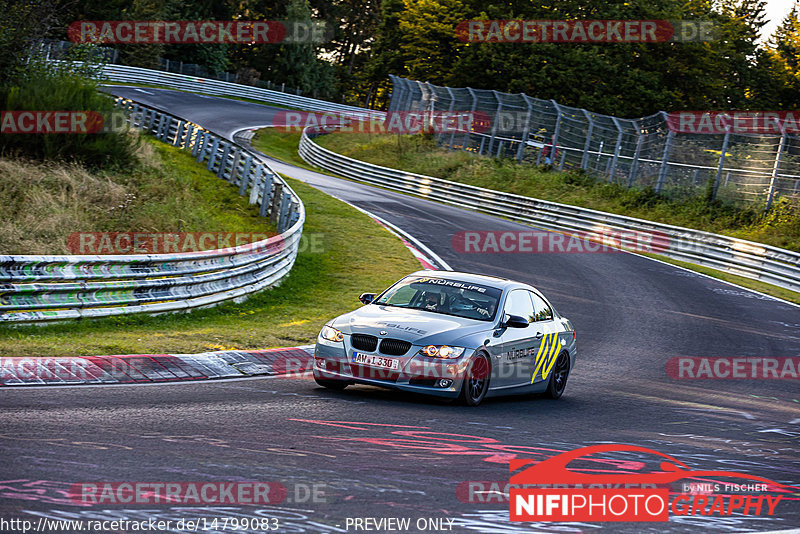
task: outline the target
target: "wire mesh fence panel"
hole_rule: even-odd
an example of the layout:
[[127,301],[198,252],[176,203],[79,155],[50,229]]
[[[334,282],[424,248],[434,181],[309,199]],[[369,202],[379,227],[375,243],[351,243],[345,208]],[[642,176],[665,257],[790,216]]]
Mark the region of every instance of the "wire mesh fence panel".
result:
[[454,150],[465,150],[492,157],[513,158],[521,162],[538,165],[545,164],[559,170],[583,171],[597,178],[625,187],[650,188],[663,195],[675,198],[707,197],[733,203],[756,203],[768,207],[778,198],[800,198],[800,136],[790,133],[763,134],[734,132],[688,133],[670,127],[667,114],[663,112],[637,119],[627,119],[600,114],[523,94],[512,94],[480,89],[443,87],[390,75],[394,87],[388,111],[440,114],[470,114],[469,126],[435,131],[437,143]]

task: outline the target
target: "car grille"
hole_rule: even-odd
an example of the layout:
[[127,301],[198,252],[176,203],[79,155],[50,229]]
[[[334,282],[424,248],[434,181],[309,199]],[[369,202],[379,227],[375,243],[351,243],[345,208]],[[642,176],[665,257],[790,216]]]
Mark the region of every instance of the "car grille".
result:
[[351,337],[351,344],[355,349],[367,351],[372,352],[377,348],[378,342],[378,338],[374,336],[363,334],[353,334]]
[[387,339],[389,338],[381,340],[379,351],[384,354],[398,356],[406,354],[412,346],[410,342],[394,339]]

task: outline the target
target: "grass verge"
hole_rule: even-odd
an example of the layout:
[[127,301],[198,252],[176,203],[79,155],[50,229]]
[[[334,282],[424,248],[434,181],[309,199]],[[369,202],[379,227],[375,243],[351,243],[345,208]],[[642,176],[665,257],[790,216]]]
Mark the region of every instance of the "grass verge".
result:
[[258,216],[258,210],[237,194],[237,190],[207,171],[185,151],[145,137],[138,150],[138,164],[124,169],[93,171],[79,165],[54,162],[40,163],[28,160],[0,159],[0,212],[7,216],[0,218],[0,254],[29,254],[44,255],[75,254],[67,246],[69,236],[74,233],[87,232],[244,232],[275,234],[275,226]]
[[313,171],[320,171],[317,168],[310,165],[303,160],[298,153],[298,148],[301,136],[299,133],[281,132],[277,131],[273,128],[264,128],[257,131],[251,141],[251,145],[256,149],[269,156],[290,164]]
[[[361,292],[382,290],[400,277],[419,268],[419,264],[398,239],[368,217],[347,205],[303,183],[289,179],[291,186],[304,201],[308,213],[304,231],[305,240],[292,271],[280,286],[257,294],[241,304],[229,303],[184,314],[147,315],[106,318],[89,321],[25,327],[0,326],[0,353],[4,356],[72,356],[161,353],[188,353],[228,349],[254,349],[312,343],[325,321],[359,306],[357,298]],[[236,195],[235,190],[205,170],[188,156],[189,161],[179,161],[180,165],[192,166],[210,182],[222,183]],[[164,156],[167,160],[185,155],[167,150]]]
[[[376,135],[341,134],[322,136],[315,139],[318,143],[332,150],[354,158],[385,166],[394,163],[395,167],[424,174],[426,170],[416,159],[405,154],[392,154],[397,148],[397,136],[393,136],[394,147],[384,147],[373,153],[370,149],[374,143],[385,143],[385,138],[378,140]],[[643,253],[643,255],[698,272],[779,298],[800,304],[800,293],[795,292],[769,284],[706,267],[700,266],[654,254]],[[252,144],[264,153],[289,163],[313,170],[317,170],[304,162],[297,152],[300,134],[276,132],[270,129],[261,129],[257,133]],[[450,158],[456,161],[467,162],[474,160],[476,156],[463,152],[444,151],[440,156],[446,160]],[[563,173],[550,172],[549,181],[565,180]],[[485,187],[501,189],[502,184],[473,183]],[[525,187],[525,192],[518,193],[544,198]],[[634,216],[646,219],[645,214],[639,213]],[[603,206],[591,205],[595,209],[603,209]],[[558,202],[570,203],[559,197]],[[573,195],[579,195],[582,191],[578,189]],[[400,167],[401,162],[409,167]],[[582,194],[586,194],[585,186]],[[460,181],[468,183],[465,179]]]
[[513,160],[484,157],[464,151],[450,151],[438,147],[433,139],[425,135],[402,136],[387,134],[334,133],[316,138],[319,145],[346,156],[379,165],[501,191],[653,221],[736,237],[796,251],[800,250],[800,203],[781,198],[767,215],[755,207],[741,207],[707,201],[700,197],[662,196],[649,189],[640,190],[600,181],[582,173],[553,171],[547,166],[520,164]]

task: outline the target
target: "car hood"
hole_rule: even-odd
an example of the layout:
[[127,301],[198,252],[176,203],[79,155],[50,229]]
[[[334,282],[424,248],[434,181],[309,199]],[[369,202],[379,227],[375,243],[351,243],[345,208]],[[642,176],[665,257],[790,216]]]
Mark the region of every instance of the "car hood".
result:
[[[493,321],[481,321],[419,310],[376,305],[367,305],[350,313],[340,316],[330,324],[346,334],[360,333],[383,337],[402,339],[417,345],[444,344],[474,348],[480,345],[482,341],[473,342],[468,338],[479,333],[491,331],[494,325]],[[383,336],[380,332],[387,332]]]

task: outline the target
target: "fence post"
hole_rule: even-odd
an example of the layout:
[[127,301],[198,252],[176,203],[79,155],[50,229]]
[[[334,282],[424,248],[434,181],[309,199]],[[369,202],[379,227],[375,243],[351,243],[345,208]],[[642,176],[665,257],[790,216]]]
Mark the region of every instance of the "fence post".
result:
[[551,99],[550,101],[556,109],[557,113],[557,118],[555,126],[551,144],[550,157],[550,163],[551,165],[555,163],[556,154],[558,145],[558,138],[560,131],[562,115],[561,108],[555,100]]
[[407,102],[404,107],[401,107],[400,111],[403,112],[403,111],[407,113],[411,111],[411,106],[413,101],[414,93],[413,89],[411,87],[411,80],[405,80],[407,90],[408,94]]
[[526,103],[527,109],[525,123],[520,143],[516,157],[517,161],[522,161],[524,154],[524,150],[527,145],[528,138],[530,130],[530,123],[533,109],[532,104],[528,96],[521,92],[520,94]]
[[711,199],[712,201],[716,199],[717,193],[721,178],[728,145],[730,136],[730,128],[728,127],[724,136],[722,145],[721,154],[719,160],[718,166],[714,181]]
[[644,135],[638,121],[632,121],[636,129],[637,137],[637,141],[635,150],[631,166],[628,182],[628,188],[632,187],[635,181],[636,177],[637,170],[641,149],[643,143]]
[[766,205],[766,210],[770,209],[773,202],[775,189],[775,185],[782,157],[787,135],[785,131],[785,121],[781,129],[781,137],[779,142],[775,160],[771,176]]
[[[455,97],[451,88],[449,87],[445,87],[448,93],[450,100],[450,104],[448,108],[448,116],[445,120],[441,121],[441,124],[448,124],[452,121],[453,117],[453,111],[455,104]],[[449,144],[449,148],[452,149],[452,145],[455,133],[457,126],[451,132]],[[440,136],[440,142],[441,144],[444,137],[444,131]],[[456,124],[460,124],[459,120]]]
[[[468,87],[467,88],[469,93],[473,100],[470,111],[472,116],[474,116],[477,106],[478,101],[473,89]],[[470,132],[468,131],[464,133],[463,149],[466,150],[469,144],[470,138]]]
[[[666,140],[657,182],[655,189],[656,192],[661,192],[666,176],[668,164],[668,160],[675,134],[672,130],[670,130]],[[667,121],[666,113],[662,111],[661,114],[665,122]]]
[[398,86],[397,78],[395,75],[389,74],[390,81],[392,84],[392,91],[391,98],[388,105],[387,109],[387,113],[390,113],[394,112],[396,108],[396,104],[401,96],[401,91]]
[[[491,156],[493,152],[494,142],[495,142],[499,119],[498,119],[502,110],[503,105],[498,93],[496,90],[492,90],[492,94],[497,102],[497,106],[495,110],[495,115],[488,147],[487,154]],[[483,142],[482,145],[483,148]]]
[[590,145],[592,137],[594,122],[590,114],[586,109],[581,109],[589,123],[581,162],[581,169],[586,170],[588,166],[589,153]]
[[616,138],[614,153],[612,160],[611,166],[608,175],[608,181],[611,182],[613,181],[616,171],[616,167],[618,160],[621,147],[621,143],[623,134],[623,130],[617,118],[615,117],[611,117],[618,131],[617,140]]

